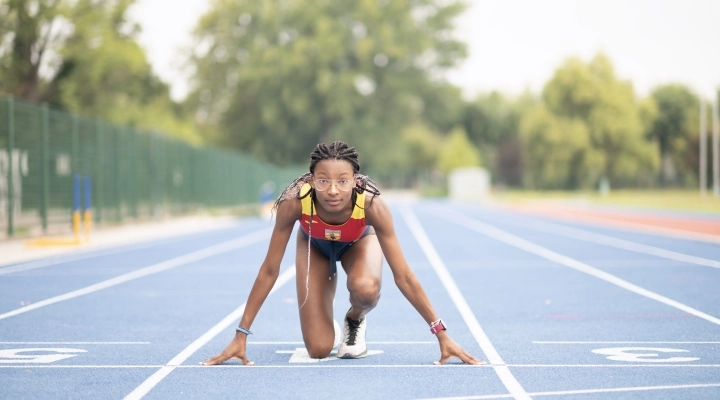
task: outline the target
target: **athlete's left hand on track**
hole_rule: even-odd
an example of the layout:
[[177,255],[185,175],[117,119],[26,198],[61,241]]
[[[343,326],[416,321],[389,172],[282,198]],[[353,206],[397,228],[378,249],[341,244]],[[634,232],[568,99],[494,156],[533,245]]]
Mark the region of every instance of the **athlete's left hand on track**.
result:
[[450,358],[455,357],[460,359],[465,363],[473,365],[482,365],[487,363],[476,358],[467,352],[458,344],[448,337],[446,337],[440,340],[441,356],[439,361],[433,363],[437,365],[444,365]]

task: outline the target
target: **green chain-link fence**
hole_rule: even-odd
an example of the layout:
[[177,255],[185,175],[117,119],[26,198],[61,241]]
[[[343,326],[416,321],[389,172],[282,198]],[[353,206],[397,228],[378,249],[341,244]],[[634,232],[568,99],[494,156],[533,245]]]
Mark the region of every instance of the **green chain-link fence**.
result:
[[283,187],[304,171],[304,167],[280,168],[264,164],[249,156],[240,153],[205,147],[198,147],[155,133],[138,131],[130,127],[116,125],[8,98],[0,99],[0,230],[0,238],[19,235],[47,233],[55,228],[66,230],[70,227],[74,201],[74,176],[90,177],[94,223],[99,224],[120,222],[127,218],[136,219],[158,218],[170,214],[188,213],[200,208],[229,207],[259,203],[263,185],[270,180],[276,188]]

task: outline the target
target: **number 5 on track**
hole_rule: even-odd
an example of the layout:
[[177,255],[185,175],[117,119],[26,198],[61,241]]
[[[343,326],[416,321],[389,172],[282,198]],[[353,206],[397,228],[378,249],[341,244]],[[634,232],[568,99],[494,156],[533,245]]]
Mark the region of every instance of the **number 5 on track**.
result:
[[605,348],[592,350],[592,352],[597,354],[606,355],[608,359],[616,361],[637,362],[662,363],[683,362],[687,362],[699,360],[699,358],[689,357],[678,357],[656,358],[660,356],[660,353],[675,353],[688,352],[688,350],[667,348],[635,347],[621,347],[617,348]]

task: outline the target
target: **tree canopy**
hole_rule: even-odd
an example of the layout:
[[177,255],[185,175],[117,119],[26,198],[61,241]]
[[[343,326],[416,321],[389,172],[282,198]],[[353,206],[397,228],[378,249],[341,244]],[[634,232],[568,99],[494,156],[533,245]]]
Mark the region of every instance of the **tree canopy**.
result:
[[615,184],[636,184],[638,180],[651,175],[659,163],[654,144],[646,140],[641,103],[636,98],[631,83],[616,78],[611,61],[600,53],[588,63],[576,58],[569,59],[558,69],[543,90],[543,103],[524,116],[520,131],[525,141],[525,151],[532,176],[529,183],[534,186],[547,186],[562,188],[592,187],[603,177]]
[[168,86],[155,76],[143,50],[137,42],[138,26],[127,19],[127,10],[136,0],[9,0],[0,6],[0,27],[6,28],[0,36],[0,91],[22,99],[39,102],[47,102],[54,106],[119,123],[170,133],[193,142],[202,141],[190,118],[186,117],[182,108],[170,100]]
[[459,108],[437,101],[444,96],[459,102],[459,91],[438,83],[435,78],[439,72],[455,64],[465,56],[465,45],[451,37],[453,18],[463,9],[461,3],[433,0],[364,1],[344,0],[286,0],[270,1],[252,0],[244,2],[217,1],[201,20],[195,32],[197,45],[190,61],[196,72],[191,100],[204,121],[219,124],[222,142],[232,147],[250,152],[263,159],[280,164],[305,163],[315,143],[343,139],[356,146],[364,157],[364,166],[380,171],[381,158],[390,156],[400,143],[402,126],[428,112],[430,123],[449,127],[453,124],[442,111]]
[[315,143],[344,140],[360,150],[362,171],[386,182],[409,185],[430,179],[436,183],[454,167],[483,163],[498,185],[538,188],[590,188],[605,180],[615,186],[690,185],[697,180],[699,96],[686,86],[670,83],[659,86],[648,97],[638,98],[631,83],[618,77],[609,58],[601,53],[588,61],[575,57],[562,62],[539,94],[528,92],[516,97],[497,92],[483,93],[471,100],[462,99],[461,89],[443,80],[444,72],[464,59],[466,46],[453,36],[454,20],[465,7],[456,0],[281,0],[213,1],[208,12],[200,17],[194,32],[194,42],[187,54],[187,66],[193,72],[190,95],[182,104],[171,101],[168,86],[155,75],[137,39],[140,28],[126,17],[135,0],[6,0],[0,2],[0,93],[144,129],[169,133],[195,143],[201,142],[248,153],[277,165],[305,164]]
[[479,152],[475,146],[469,140],[465,131],[462,127],[456,127],[450,134],[441,148],[438,158],[438,166],[443,173],[448,174],[453,170],[459,168],[481,166],[481,161]]
[[679,174],[684,175],[696,171],[689,172],[689,166],[680,159],[676,156],[686,153],[688,139],[695,135],[698,130],[699,110],[699,104],[696,96],[684,85],[668,84],[657,87],[650,95],[656,106],[656,113],[649,130],[649,136],[657,140],[662,161],[661,175],[663,184],[673,184],[677,179]]

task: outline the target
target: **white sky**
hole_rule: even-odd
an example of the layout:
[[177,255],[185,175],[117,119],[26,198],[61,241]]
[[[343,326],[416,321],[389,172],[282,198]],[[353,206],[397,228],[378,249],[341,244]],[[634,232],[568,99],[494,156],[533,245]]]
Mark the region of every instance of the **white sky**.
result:
[[[469,56],[461,66],[448,74],[448,80],[463,88],[466,97],[493,90],[516,95],[527,88],[539,92],[558,66],[568,57],[576,55],[587,61],[599,51],[605,52],[613,62],[619,77],[633,81],[637,94],[645,96],[658,84],[674,82],[684,83],[707,98],[712,98],[716,89],[720,87],[720,0],[467,0],[470,7],[457,21],[457,36],[468,44]],[[180,100],[188,93],[187,79],[181,70],[181,49],[189,47],[189,34],[198,19],[208,7],[209,0],[139,0],[131,11],[132,18],[141,24],[143,30],[140,39],[157,74],[171,85],[173,98]]]

